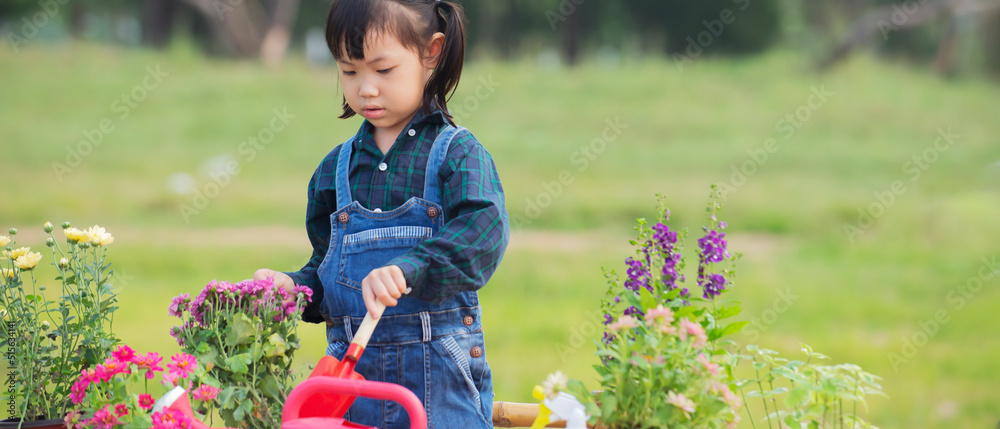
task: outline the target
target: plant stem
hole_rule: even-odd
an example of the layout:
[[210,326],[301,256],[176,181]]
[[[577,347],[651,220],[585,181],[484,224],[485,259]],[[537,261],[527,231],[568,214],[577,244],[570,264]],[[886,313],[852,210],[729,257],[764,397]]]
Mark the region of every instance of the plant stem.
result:
[[[769,429],[771,428],[771,421],[768,410],[766,398],[764,396],[764,390],[760,378],[759,369],[754,365],[756,380],[759,390],[758,392],[761,394],[761,399],[764,406],[765,418],[767,420]],[[757,363],[757,358],[755,355],[753,363]]]

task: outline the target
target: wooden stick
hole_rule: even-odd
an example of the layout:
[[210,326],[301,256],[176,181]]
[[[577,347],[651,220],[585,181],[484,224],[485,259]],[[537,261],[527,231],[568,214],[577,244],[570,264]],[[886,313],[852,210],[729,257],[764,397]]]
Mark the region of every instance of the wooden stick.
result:
[[[370,312],[366,312],[365,318],[357,330],[351,343],[359,346],[363,348],[366,347],[374,330],[378,323],[378,319],[373,318]],[[375,302],[376,308],[376,312],[380,318],[386,307],[376,298]]]
[[[539,413],[539,404],[527,403],[516,403],[510,402],[498,401],[493,403],[493,423],[495,427],[506,428],[530,428]],[[565,428],[566,421],[560,421],[544,426],[554,428]],[[587,425],[591,428],[600,427]]]

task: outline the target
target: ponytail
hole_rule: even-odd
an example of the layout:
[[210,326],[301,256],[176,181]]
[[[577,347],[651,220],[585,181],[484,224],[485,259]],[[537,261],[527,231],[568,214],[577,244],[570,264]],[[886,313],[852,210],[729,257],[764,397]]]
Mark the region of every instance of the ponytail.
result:
[[462,6],[447,0],[435,0],[434,9],[436,13],[438,29],[445,37],[443,50],[440,54],[438,63],[429,81],[425,90],[424,102],[426,106],[432,106],[436,102],[449,121],[454,125],[453,118],[447,108],[447,103],[456,90],[461,76],[465,57],[466,27],[464,12]]

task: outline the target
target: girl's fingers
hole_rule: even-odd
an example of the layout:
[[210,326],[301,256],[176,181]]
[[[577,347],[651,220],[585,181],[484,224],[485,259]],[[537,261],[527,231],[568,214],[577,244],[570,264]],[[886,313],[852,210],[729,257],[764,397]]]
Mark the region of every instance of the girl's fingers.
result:
[[405,278],[401,269],[396,266],[389,266],[388,269],[391,275],[400,294],[405,294],[407,287]]
[[395,299],[401,298],[402,294],[398,287],[397,280],[393,275],[390,270],[384,269],[375,270],[379,278],[386,287],[387,293]]
[[396,305],[396,301],[389,293],[386,286],[376,272],[371,272],[366,278],[369,282],[370,287],[376,299],[380,301],[388,307],[394,306]]
[[362,290],[363,298],[366,308],[373,317],[377,316],[371,311],[375,305],[375,300],[374,293],[370,287],[364,287],[367,285],[363,285]]

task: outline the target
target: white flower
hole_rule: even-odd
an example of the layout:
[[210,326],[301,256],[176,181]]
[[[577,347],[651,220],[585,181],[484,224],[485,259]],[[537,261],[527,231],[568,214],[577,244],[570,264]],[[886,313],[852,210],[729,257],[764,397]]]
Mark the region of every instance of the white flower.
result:
[[564,374],[557,370],[555,373],[549,375],[542,385],[544,396],[552,400],[561,391],[566,390],[568,379]]
[[87,240],[96,246],[105,246],[113,243],[114,237],[103,228],[97,225],[95,225],[88,229],[85,233]]

